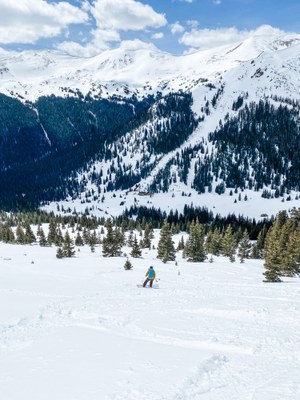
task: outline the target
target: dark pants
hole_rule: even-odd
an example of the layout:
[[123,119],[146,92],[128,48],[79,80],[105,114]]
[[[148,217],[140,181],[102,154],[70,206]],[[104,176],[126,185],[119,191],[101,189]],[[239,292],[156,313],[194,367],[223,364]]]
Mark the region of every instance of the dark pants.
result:
[[144,283],[143,286],[144,288],[146,286],[149,281],[150,281],[150,287],[152,287],[153,283],[153,279],[151,279],[147,278]]

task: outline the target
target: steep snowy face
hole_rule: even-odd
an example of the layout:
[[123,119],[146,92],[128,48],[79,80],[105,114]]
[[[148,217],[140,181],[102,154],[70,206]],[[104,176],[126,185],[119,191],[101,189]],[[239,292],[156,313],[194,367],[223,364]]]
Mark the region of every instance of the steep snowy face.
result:
[[20,95],[25,98],[33,101],[42,95],[48,95],[53,94],[63,96],[67,88],[80,90],[84,94],[94,91],[103,98],[112,94],[131,95],[135,92],[137,96],[158,91],[166,92],[172,90],[184,89],[184,84],[202,78],[210,79],[239,66],[245,62],[255,59],[263,53],[276,53],[280,58],[280,51],[287,48],[293,48],[299,54],[300,35],[294,34],[284,34],[280,31],[269,26],[263,26],[243,41],[220,47],[181,56],[174,56],[160,51],[153,46],[143,45],[137,43],[133,46],[125,43],[117,49],[108,50],[94,57],[88,58],[74,57],[54,51],[45,51],[39,52],[25,51],[21,53],[0,51],[0,92],[10,95]]

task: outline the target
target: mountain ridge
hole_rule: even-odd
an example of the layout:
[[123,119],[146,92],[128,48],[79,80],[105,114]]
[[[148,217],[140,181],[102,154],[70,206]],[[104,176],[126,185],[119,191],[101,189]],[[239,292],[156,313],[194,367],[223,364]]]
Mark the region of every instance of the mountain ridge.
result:
[[[99,138],[99,128],[105,115],[96,111],[98,102],[108,101],[107,106],[127,104],[132,110],[131,119],[112,136],[103,137],[102,151],[96,149],[83,163],[60,180],[64,186],[71,178],[76,186],[64,190],[65,201],[60,197],[59,201],[63,208],[74,208],[103,215],[108,212],[115,215],[134,204],[165,207],[169,211],[172,203],[176,210],[186,203],[204,206],[211,203],[219,204],[219,194],[226,206],[217,206],[217,212],[249,213],[249,204],[257,204],[263,192],[268,199],[268,206],[259,206],[251,215],[258,217],[274,202],[274,210],[282,206],[282,199],[287,198],[297,204],[299,188],[288,184],[290,166],[283,170],[275,166],[270,168],[262,162],[261,167],[253,159],[249,169],[257,174],[260,167],[266,183],[262,188],[259,175],[243,182],[228,179],[234,172],[225,168],[216,173],[208,163],[217,166],[223,155],[217,151],[216,143],[211,142],[211,134],[236,118],[241,109],[252,107],[251,118],[257,118],[258,112],[252,104],[265,103],[260,109],[267,119],[273,118],[277,122],[276,129],[285,129],[281,119],[298,128],[292,128],[292,143],[296,143],[299,132],[300,54],[300,35],[282,34],[273,28],[265,26],[253,36],[241,42],[220,48],[176,57],[138,43],[105,52],[95,57],[84,60],[72,57],[73,63],[69,66],[70,57],[61,54],[43,53],[38,54],[26,53],[0,58],[0,92],[15,98],[37,112],[37,119],[44,135],[51,142],[51,125],[61,121],[61,127],[57,126],[56,138],[70,132],[69,146],[78,146],[78,142],[73,137],[91,132]],[[237,169],[240,162],[236,147],[232,155],[235,161],[230,168]],[[148,193],[157,192],[154,199],[136,197],[136,193]],[[25,72],[23,82],[15,80],[9,74],[20,74]],[[275,153],[278,140],[270,131],[266,140],[275,141]],[[241,206],[240,201],[232,202],[242,197],[247,197],[247,207]],[[283,154],[287,166],[291,163],[289,150]],[[47,107],[43,111],[36,106],[43,100]],[[268,154],[260,153],[261,160],[270,159]],[[174,147],[163,147],[163,143],[173,143]],[[34,67],[35,75],[33,79],[30,66]],[[284,109],[279,116],[277,110],[280,106]],[[52,71],[45,80],[45,71]],[[113,204],[115,199],[120,196],[122,200]],[[279,180],[285,186],[284,190],[280,188]],[[253,192],[253,182],[259,189]],[[272,199],[278,191],[281,197]],[[22,67],[26,55],[26,68]],[[71,147],[66,154],[71,157]],[[230,193],[236,191],[236,198]],[[176,195],[182,198],[175,201]],[[251,154],[249,148],[245,154]],[[245,117],[250,118],[250,111]]]

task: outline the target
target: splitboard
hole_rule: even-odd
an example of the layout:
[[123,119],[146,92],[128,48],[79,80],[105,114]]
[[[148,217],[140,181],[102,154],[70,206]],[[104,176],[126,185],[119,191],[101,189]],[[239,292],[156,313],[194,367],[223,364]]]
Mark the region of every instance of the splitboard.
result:
[[[145,287],[141,284],[137,284],[137,286],[138,288],[151,289],[151,288],[148,283],[146,287]],[[152,287],[152,289],[159,289],[159,285],[157,284],[153,284]]]

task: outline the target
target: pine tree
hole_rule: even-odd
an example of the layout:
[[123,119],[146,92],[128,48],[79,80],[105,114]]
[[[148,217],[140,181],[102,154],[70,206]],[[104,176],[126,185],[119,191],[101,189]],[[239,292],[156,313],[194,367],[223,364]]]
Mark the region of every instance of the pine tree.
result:
[[11,227],[6,223],[7,224],[1,225],[0,223],[0,238],[3,242],[8,243],[14,243],[15,241],[15,236],[13,231]]
[[282,268],[282,261],[283,263],[282,252],[279,246],[279,242],[278,238],[280,237],[281,229],[282,228],[280,220],[276,219],[269,231],[266,237],[265,244],[265,265],[264,263],[265,269],[264,275],[265,277],[265,281],[270,282],[279,282],[281,281],[280,277]]
[[142,253],[141,249],[140,249],[136,235],[135,235],[132,248],[130,255],[135,258],[141,257]]
[[64,250],[63,251],[62,247],[58,247],[57,250],[56,254],[56,258],[61,259],[65,257]]
[[218,229],[214,229],[216,230],[209,230],[208,234],[207,235],[205,243],[205,247],[207,252],[216,256],[219,256],[221,251],[222,236],[220,230]]
[[40,246],[44,247],[48,245],[47,240],[44,232],[42,228],[40,226],[40,229],[38,231],[39,238],[39,242]]
[[146,223],[144,231],[144,236],[142,242],[142,248],[147,248],[151,249],[151,240],[153,237],[153,230],[151,226],[147,223]]
[[201,262],[205,261],[206,257],[206,251],[204,246],[205,234],[204,228],[199,222],[190,224],[190,233],[185,245],[184,254],[188,261],[197,262]]
[[133,268],[132,264],[128,258],[127,259],[124,265],[124,269],[127,270],[131,270]]
[[284,224],[281,229],[281,232],[279,240],[279,247],[281,250],[283,260],[281,269],[282,275],[289,276],[294,276],[295,274],[299,274],[299,262],[300,246],[299,248],[300,240],[300,221],[295,215],[294,211],[293,211],[290,218]]
[[230,261],[233,262],[235,261],[235,254],[237,245],[235,236],[232,229],[231,225],[228,225],[228,226],[225,231],[221,244],[222,254],[223,255],[229,258]]
[[57,230],[57,225],[54,219],[51,219],[50,223],[49,224],[49,229],[48,233],[47,240],[50,246],[56,242],[57,235],[56,228]]
[[56,233],[55,242],[54,242],[56,246],[60,246],[62,245],[64,241],[64,237],[60,228],[59,227],[56,229]]
[[78,247],[80,247],[84,245],[83,239],[78,231],[75,239],[75,245]]
[[113,227],[111,219],[108,219],[106,224],[106,228],[107,232],[105,237],[103,238],[102,251],[104,257],[114,257],[121,256],[122,252],[121,251],[124,244],[125,238],[123,233],[118,229],[117,228],[113,229]]
[[242,238],[239,244],[238,251],[238,255],[240,259],[240,262],[243,263],[245,259],[249,258],[251,249],[251,244],[249,238],[248,232],[245,230],[243,234]]
[[161,259],[165,262],[170,261],[174,261],[175,259],[175,252],[174,243],[172,239],[171,231],[170,230],[170,226],[166,220],[165,220],[161,229],[160,233],[160,237],[157,250],[158,250],[157,257]]
[[17,243],[24,244],[26,243],[25,233],[21,225],[19,223],[16,229],[16,239]]
[[25,227],[25,243],[30,244],[31,244],[36,241],[36,238],[33,232],[29,223],[27,223]]
[[265,226],[263,226],[262,230],[259,232],[256,243],[253,245],[252,249],[252,253],[251,257],[255,259],[262,259],[264,256],[265,239],[267,234],[267,230]]
[[73,241],[70,236],[68,231],[67,230],[64,237],[63,248],[63,252],[65,257],[73,257],[75,254],[74,246]]
[[89,241],[88,243],[90,247],[92,253],[95,252],[95,247],[97,243],[97,238],[95,230],[92,234],[91,233],[89,237]]
[[133,246],[134,238],[134,234],[132,230],[130,230],[127,242],[128,246],[131,247]]
[[184,250],[185,246],[184,238],[182,235],[181,238],[179,242],[176,250],[179,251]]

